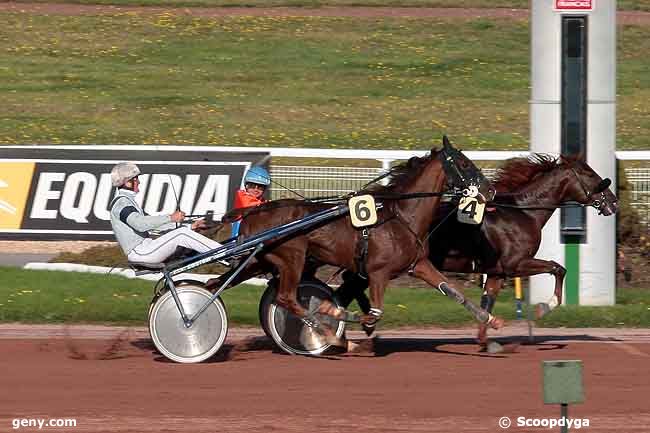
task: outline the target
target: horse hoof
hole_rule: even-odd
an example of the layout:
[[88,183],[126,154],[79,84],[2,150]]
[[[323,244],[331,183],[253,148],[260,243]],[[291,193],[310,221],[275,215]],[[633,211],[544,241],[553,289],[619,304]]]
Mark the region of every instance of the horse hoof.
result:
[[540,303],[536,305],[536,317],[537,319],[541,319],[543,317],[551,311],[549,304],[545,303]]
[[374,339],[367,339],[360,342],[361,343],[356,343],[348,344],[348,349],[349,347],[348,353],[360,355],[359,354],[374,354]]
[[503,319],[499,317],[495,317],[489,322],[489,326],[493,329],[499,329],[503,327],[505,323],[504,319]]
[[487,344],[486,351],[491,354],[494,354],[503,352],[503,346],[499,343],[495,341],[492,341]]

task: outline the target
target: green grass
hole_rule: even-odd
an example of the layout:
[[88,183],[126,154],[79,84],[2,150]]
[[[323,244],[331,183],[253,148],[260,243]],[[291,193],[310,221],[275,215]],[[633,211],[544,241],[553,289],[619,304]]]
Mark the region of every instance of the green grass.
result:
[[[272,7],[283,6],[308,8],[330,6],[371,6],[408,7],[443,7],[494,8],[498,7],[528,9],[528,0],[402,0],[398,2],[394,0],[56,0],[52,1],[46,0],[36,0],[36,2],[90,4],[159,6],[178,7],[187,7],[191,6],[204,7]],[[19,2],[33,2],[30,0],[19,0]],[[638,3],[638,1],[629,1],[629,3]]]
[[[201,7],[269,7],[280,6],[303,7],[343,6],[418,7],[482,8],[507,8],[528,9],[529,0],[403,0],[399,1],[391,0],[18,0],[18,2],[35,2],[120,5],[130,5],[184,7],[196,6]],[[650,6],[645,0],[618,0],[617,6],[619,10],[650,10]]]
[[[92,274],[46,271],[32,271],[16,268],[0,267],[0,322],[51,323],[97,323],[145,325],[153,284],[147,281],[126,279],[122,277]],[[409,326],[440,326],[447,327],[473,325],[475,321],[463,308],[433,290],[400,288],[391,288],[386,291],[385,315],[381,325],[386,328]],[[650,327],[650,291],[635,289],[619,290],[616,307],[562,307],[539,323],[544,326],[595,327]],[[258,305],[263,289],[257,286],[242,285],[226,292],[223,296],[231,324],[258,326]],[[515,319],[514,301],[511,291],[505,291],[500,297],[494,312],[508,320]],[[480,296],[479,289],[473,288],[466,291],[467,295],[477,302]]]
[[[528,145],[529,53],[529,28],[526,22],[505,20],[375,19],[342,18],[250,17],[202,18],[122,13],[111,16],[47,16],[3,13],[0,34],[0,144],[50,143],[89,144],[195,144],[297,147],[428,149],[446,132],[462,149],[526,149]],[[648,59],[650,42],[645,28],[626,26],[619,30],[619,62],[618,149],[647,149],[646,136],[650,135]]]

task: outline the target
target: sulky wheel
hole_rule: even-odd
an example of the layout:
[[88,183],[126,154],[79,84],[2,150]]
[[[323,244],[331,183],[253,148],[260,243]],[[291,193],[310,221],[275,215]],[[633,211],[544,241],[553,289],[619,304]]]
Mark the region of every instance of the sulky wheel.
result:
[[[228,327],[227,317],[224,305],[219,298],[212,302],[208,307],[189,328],[185,326],[171,292],[167,291],[156,300],[150,313],[149,322],[150,335],[158,351],[170,360],[182,363],[196,363],[206,360],[216,353],[224,343]],[[184,285],[176,290],[186,315],[190,318],[211,298],[212,294],[202,287],[190,285]]]
[[[260,321],[265,332],[281,349],[290,354],[313,355],[320,355],[331,347],[323,335],[307,325],[300,319],[274,303],[276,286],[269,286],[262,297],[260,304]],[[321,281],[301,281],[298,288],[298,301],[304,308],[309,309],[322,300],[328,300],[338,305],[332,295],[332,289]],[[317,314],[317,319],[323,324],[330,327],[338,337],[343,336],[345,329],[345,322],[334,319],[328,316]]]
[[[193,286],[203,288],[205,288],[205,283],[201,281],[197,280],[189,279],[182,279],[184,280],[173,281],[176,288],[187,286]],[[151,313],[156,302],[161,296],[169,290],[167,286],[163,285],[162,287],[155,292],[150,303],[148,313],[148,320],[151,316]]]

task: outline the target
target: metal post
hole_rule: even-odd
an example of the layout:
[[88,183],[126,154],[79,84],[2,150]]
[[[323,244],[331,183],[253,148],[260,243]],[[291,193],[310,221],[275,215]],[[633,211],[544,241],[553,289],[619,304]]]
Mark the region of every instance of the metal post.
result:
[[528,287],[526,291],[527,315],[528,329],[528,339],[529,343],[534,344],[533,325],[533,309],[531,305],[531,286],[530,281]]
[[566,403],[562,403],[561,406],[561,417],[564,421],[562,426],[561,427],[561,433],[567,433],[568,431],[568,404]]
[[516,316],[518,320],[522,319],[522,287],[521,278],[517,276],[514,280],[515,293],[516,303]]
[[[382,169],[383,173],[387,173],[391,168],[393,160],[391,159],[382,159],[381,161],[382,165]],[[380,181],[382,185],[387,185],[388,181],[388,178],[384,178]]]

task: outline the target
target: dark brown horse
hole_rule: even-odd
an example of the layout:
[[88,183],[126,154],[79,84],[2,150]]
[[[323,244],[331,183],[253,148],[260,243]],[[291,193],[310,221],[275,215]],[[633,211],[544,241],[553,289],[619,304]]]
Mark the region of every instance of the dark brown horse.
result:
[[[385,289],[389,281],[406,271],[439,289],[465,306],[478,320],[496,328],[502,325],[502,320],[487,314],[446,284],[446,279],[429,261],[428,243],[425,239],[430,228],[441,199],[437,194],[443,190],[447,179],[443,166],[443,151],[438,152],[434,149],[427,157],[413,159],[392,169],[392,174],[388,186],[376,186],[364,192],[383,197],[394,197],[383,199],[383,208],[378,211],[379,222],[370,229],[365,267],[370,289],[370,313],[360,318],[363,325],[371,329],[382,316]],[[348,215],[287,239],[283,238],[267,244],[258,263],[254,265],[266,268],[270,265],[280,274],[276,303],[296,315],[312,322],[315,318],[297,302],[296,293],[307,255],[321,263],[333,265],[357,272],[360,270],[356,252],[362,232],[353,227]],[[257,207],[233,211],[223,218],[225,222],[243,215],[240,234],[245,238],[261,231],[294,221],[329,206],[324,204],[314,204],[299,200],[280,200]],[[325,300],[317,311],[341,319],[343,313]],[[489,184],[479,186],[480,193],[490,197],[492,192]],[[417,198],[399,199],[397,194],[426,193]],[[472,163],[461,154],[464,164],[474,167]],[[339,340],[331,343],[342,345]]]
[[[553,295],[547,303],[537,304],[537,317],[541,317],[562,303],[562,287],[566,269],[556,262],[535,258],[541,242],[542,229],[553,213],[563,203],[571,201],[596,208],[600,214],[611,215],[617,211],[617,198],[609,188],[610,179],[604,180],[587,164],[579,158],[555,158],[542,154],[534,154],[527,158],[515,158],[507,161],[497,173],[494,184],[497,190],[496,201],[488,205],[488,211],[481,226],[468,227],[459,223],[453,218],[447,219],[431,239],[431,261],[439,270],[464,273],[485,273],[487,277],[480,306],[491,313],[498,293],[503,286],[505,278],[522,277],[548,273],[556,277]],[[487,327],[479,325],[479,343],[484,346],[487,342]],[[440,208],[439,218],[446,214],[446,209]]]
[[[540,246],[542,229],[556,209],[566,202],[576,202],[582,205],[595,207],[601,215],[613,215],[618,209],[617,198],[609,188],[611,181],[600,177],[590,166],[579,158],[555,158],[541,154],[534,154],[527,158],[515,158],[507,161],[497,174],[495,181],[497,196],[478,233],[465,232],[465,238],[443,239],[448,230],[453,230],[452,222],[433,240],[440,248],[432,261],[448,271],[486,273],[487,277],[481,302],[482,307],[492,311],[496,298],[504,283],[505,278],[522,277],[548,273],[556,277],[553,295],[547,303],[537,304],[537,318],[541,317],[562,303],[562,287],[566,269],[557,262],[534,258]],[[487,328],[479,325],[479,343],[485,346]],[[470,252],[465,246],[470,242],[475,246]]]

